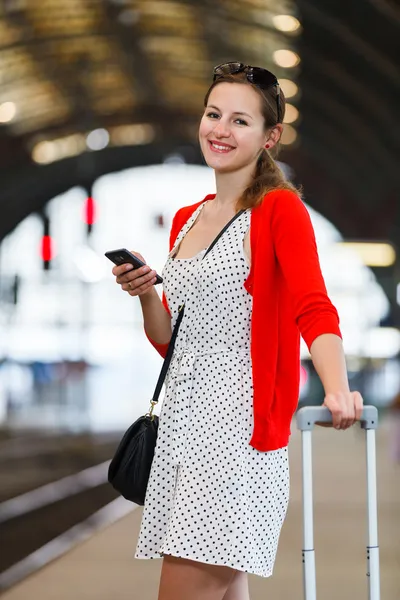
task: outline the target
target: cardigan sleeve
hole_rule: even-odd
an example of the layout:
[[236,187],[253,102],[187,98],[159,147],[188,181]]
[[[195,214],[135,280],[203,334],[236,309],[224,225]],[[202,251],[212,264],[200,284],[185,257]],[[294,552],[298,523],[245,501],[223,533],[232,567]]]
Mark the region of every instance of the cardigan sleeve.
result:
[[[173,247],[175,240],[180,229],[180,213],[182,209],[179,209],[173,218],[170,232],[169,241],[169,251],[171,251]],[[149,336],[145,329],[145,334],[147,338],[160,355],[165,358],[168,349],[169,343],[164,344],[160,344],[156,342]],[[162,293],[162,304],[167,312],[171,317],[171,314],[164,291]]]
[[296,322],[301,335],[309,349],[316,338],[321,334],[332,333],[342,337],[339,326],[339,317],[336,309],[329,299],[320,266],[315,236],[310,216],[304,204],[296,194],[288,190],[284,190],[277,194],[272,215],[271,228],[275,252],[287,286],[293,300]]

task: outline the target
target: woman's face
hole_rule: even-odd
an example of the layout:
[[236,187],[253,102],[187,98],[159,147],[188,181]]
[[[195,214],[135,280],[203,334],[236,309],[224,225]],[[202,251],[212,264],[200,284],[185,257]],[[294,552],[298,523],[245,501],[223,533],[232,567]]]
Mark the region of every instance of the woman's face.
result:
[[261,99],[251,86],[235,83],[224,82],[215,86],[209,97],[207,106],[201,121],[199,131],[199,141],[204,158],[208,166],[220,172],[233,172],[252,164],[256,161],[260,151],[266,144],[268,135],[264,127],[264,120],[261,110]]

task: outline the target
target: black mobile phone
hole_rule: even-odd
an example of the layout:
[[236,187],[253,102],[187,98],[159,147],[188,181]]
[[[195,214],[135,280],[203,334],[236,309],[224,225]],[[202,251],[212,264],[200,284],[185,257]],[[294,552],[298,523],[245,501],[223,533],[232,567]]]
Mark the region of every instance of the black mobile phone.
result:
[[[146,265],[143,262],[128,250],[124,248],[115,250],[105,252],[105,256],[110,260],[116,265],[118,266],[122,264],[128,263],[133,265],[135,270]],[[155,285],[162,283],[163,279],[156,273],[156,280]]]

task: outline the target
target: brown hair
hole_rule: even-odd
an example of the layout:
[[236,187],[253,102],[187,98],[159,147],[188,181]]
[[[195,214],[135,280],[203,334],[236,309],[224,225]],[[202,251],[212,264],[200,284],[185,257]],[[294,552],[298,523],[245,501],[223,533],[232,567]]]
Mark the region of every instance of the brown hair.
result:
[[[287,181],[282,171],[273,158],[278,156],[279,148],[279,143],[270,151],[264,149],[261,151],[257,161],[254,175],[250,183],[236,203],[236,211],[255,207],[261,203],[266,193],[278,189],[283,189],[290,190],[301,196],[301,192],[291,182]],[[211,85],[206,94],[204,101],[204,106],[207,106],[208,100],[212,90],[220,83],[224,82],[245,84],[251,86],[258,94],[262,100],[261,108],[265,124],[265,130],[269,129],[275,126],[278,122],[282,122],[285,112],[285,96],[280,88],[280,115],[277,114],[276,89],[276,85],[264,90],[254,85],[248,81],[245,73],[241,72],[236,74],[220,77]]]

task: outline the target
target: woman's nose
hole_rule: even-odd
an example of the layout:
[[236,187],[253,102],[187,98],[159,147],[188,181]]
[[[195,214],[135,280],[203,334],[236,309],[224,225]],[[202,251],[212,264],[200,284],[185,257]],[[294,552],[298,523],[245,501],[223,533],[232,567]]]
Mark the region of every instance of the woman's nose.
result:
[[216,125],[214,128],[214,132],[217,136],[222,137],[229,137],[230,135],[230,130],[228,124],[220,120]]

